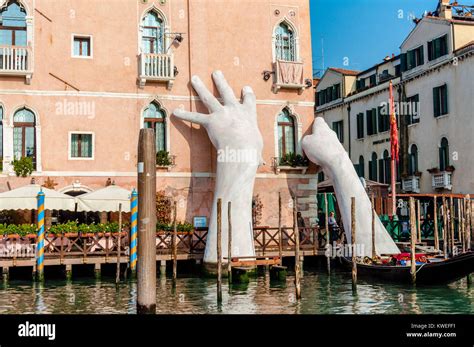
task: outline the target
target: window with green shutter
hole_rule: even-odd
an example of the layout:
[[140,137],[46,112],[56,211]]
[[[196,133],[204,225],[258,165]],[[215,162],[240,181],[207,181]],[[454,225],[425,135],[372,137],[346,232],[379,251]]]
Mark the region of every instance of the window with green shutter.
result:
[[374,151],[372,154],[371,160],[369,163],[369,180],[376,181],[377,181],[377,155]]
[[359,113],[358,115],[357,113],[357,139],[361,139],[364,138],[364,115],[363,113]]
[[408,98],[407,99],[407,108],[406,108],[408,113],[405,115],[407,119],[408,124],[412,124],[419,123],[420,119],[420,116],[418,112],[419,110],[418,106],[419,102],[419,95],[417,94]]
[[447,139],[443,137],[441,140],[439,150],[439,169],[444,172],[449,165],[449,144]]
[[373,135],[377,133],[377,123],[376,110],[374,107],[373,109],[366,111],[367,125],[367,134],[369,135]]
[[448,46],[447,42],[448,38],[447,34],[443,36],[428,42],[428,60],[431,61],[448,54]]
[[445,83],[444,85],[437,87],[433,88],[433,104],[434,116],[437,117],[447,114],[448,114],[448,95],[447,86]]
[[333,122],[332,124],[333,130],[336,134],[340,142],[343,143],[344,139],[343,122],[341,119],[341,121]]

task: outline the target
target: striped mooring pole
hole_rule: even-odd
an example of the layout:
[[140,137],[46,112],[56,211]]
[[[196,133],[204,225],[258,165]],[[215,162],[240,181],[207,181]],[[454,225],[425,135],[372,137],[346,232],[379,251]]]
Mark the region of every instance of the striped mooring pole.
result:
[[137,232],[138,210],[138,193],[134,188],[131,195],[131,222],[130,245],[130,268],[132,275],[136,275],[137,259]]
[[44,212],[45,194],[40,190],[37,196],[37,278],[40,282],[44,280],[44,236],[45,232],[44,223]]

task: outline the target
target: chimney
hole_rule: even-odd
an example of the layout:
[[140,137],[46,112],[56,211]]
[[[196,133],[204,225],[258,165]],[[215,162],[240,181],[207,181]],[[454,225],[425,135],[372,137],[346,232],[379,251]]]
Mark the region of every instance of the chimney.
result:
[[452,19],[452,12],[450,4],[450,0],[440,0],[439,3],[439,17],[442,18],[448,19]]

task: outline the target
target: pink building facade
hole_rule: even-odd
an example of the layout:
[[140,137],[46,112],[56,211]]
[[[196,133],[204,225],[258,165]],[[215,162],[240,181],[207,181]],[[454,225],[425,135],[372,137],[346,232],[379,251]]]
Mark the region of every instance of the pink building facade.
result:
[[[199,75],[213,91],[211,72],[221,69],[238,97],[243,86],[250,85],[256,93],[259,126],[264,139],[263,156],[266,164],[258,170],[254,194],[259,196],[263,206],[260,224],[275,226],[277,222],[279,191],[285,204],[290,203],[290,191],[300,196],[301,210],[310,224],[316,215],[314,207],[316,184],[315,167],[289,167],[279,159],[290,153],[301,154],[301,138],[310,131],[314,115],[309,0],[224,1],[220,0],[124,0],[104,1],[0,0],[0,81],[1,157],[0,191],[28,184],[32,178],[17,178],[11,165],[14,158],[32,157],[35,167],[32,177],[40,184],[48,179],[54,181],[56,190],[72,194],[92,191],[105,186],[108,179],[127,189],[136,188],[137,142],[140,127],[154,127],[157,138],[157,148],[165,153],[165,160],[157,166],[157,191],[163,190],[177,201],[180,220],[192,221],[193,216],[209,216],[212,201],[216,161],[216,153],[205,130],[194,124],[183,122],[172,116],[172,110],[178,107],[208,113],[188,83],[192,75]],[[290,218],[285,211],[284,224],[291,225]]]

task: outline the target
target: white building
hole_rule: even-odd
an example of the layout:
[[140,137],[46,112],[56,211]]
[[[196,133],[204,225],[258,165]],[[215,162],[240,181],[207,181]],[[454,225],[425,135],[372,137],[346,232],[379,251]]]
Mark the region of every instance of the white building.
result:
[[474,6],[450,5],[448,0],[441,0],[436,12],[424,16],[402,43],[400,55],[386,58],[380,63],[363,72],[341,69],[329,68],[321,79],[316,89],[316,116],[323,117],[338,135],[360,175],[366,178],[386,183],[390,182],[390,128],[387,108],[389,97],[389,81],[392,80],[399,125],[400,147],[400,159],[397,171],[398,180],[397,191],[431,193],[435,192],[474,193]]

